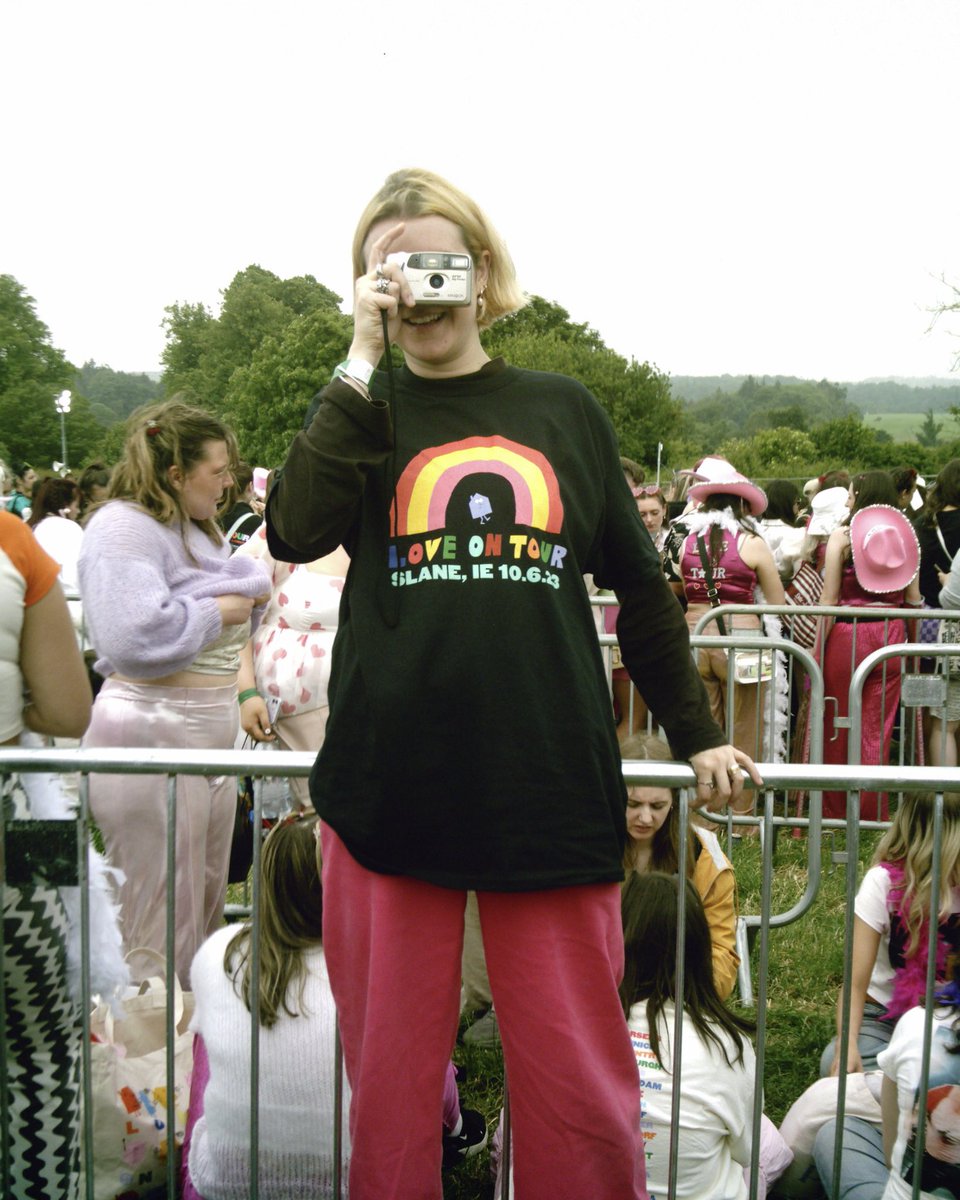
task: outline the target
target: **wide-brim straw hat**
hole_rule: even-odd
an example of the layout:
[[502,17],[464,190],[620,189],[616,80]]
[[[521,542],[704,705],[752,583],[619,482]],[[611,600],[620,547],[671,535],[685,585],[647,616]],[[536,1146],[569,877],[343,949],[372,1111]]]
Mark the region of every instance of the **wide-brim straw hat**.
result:
[[917,575],[920,556],[918,541],[912,525],[900,510],[888,505],[870,505],[856,512],[850,521],[850,542],[855,576],[861,587],[873,593],[888,593],[904,590]]
[[767,497],[763,490],[740,473],[726,460],[711,457],[701,461],[695,468],[698,474],[708,476],[705,480],[692,485],[687,492],[689,498],[701,504],[709,495],[726,494],[738,496],[746,501],[750,514],[758,518],[767,508]]
[[812,535],[829,536],[841,523],[848,514],[849,489],[842,487],[832,487],[816,493],[811,502],[811,516],[807,526],[807,533]]

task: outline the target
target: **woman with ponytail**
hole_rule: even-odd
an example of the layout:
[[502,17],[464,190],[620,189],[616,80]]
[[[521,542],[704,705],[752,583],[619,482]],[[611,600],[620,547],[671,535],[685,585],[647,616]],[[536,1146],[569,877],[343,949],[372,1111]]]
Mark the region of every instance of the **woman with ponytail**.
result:
[[[111,479],[109,500],[94,513],[85,532],[78,568],[86,622],[98,656],[95,668],[106,680],[96,700],[84,746],[225,750],[233,747],[238,725],[237,671],[240,652],[269,592],[269,579],[259,562],[233,557],[215,519],[237,456],[233,433],[212,415],[174,400],[141,408],[130,419],[124,454]],[[166,877],[167,779],[161,775],[93,775],[90,782],[91,810],[113,864],[126,873],[121,896],[125,947],[166,950]],[[232,777],[182,776],[177,778],[175,967],[185,979],[195,951],[222,920],[236,803],[236,782]]]

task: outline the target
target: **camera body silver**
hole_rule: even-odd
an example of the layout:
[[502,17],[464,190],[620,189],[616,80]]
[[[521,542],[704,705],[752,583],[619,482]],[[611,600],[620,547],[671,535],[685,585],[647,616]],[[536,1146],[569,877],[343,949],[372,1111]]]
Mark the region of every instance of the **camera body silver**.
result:
[[387,261],[398,264],[403,272],[417,303],[451,306],[466,306],[472,302],[472,260],[469,254],[458,252],[414,251],[387,254]]

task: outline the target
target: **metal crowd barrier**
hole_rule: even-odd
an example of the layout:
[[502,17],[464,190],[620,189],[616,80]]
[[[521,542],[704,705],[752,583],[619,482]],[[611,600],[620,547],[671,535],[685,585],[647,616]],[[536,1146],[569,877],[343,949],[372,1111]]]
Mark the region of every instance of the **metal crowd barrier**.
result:
[[[850,996],[852,906],[857,887],[859,790],[937,792],[934,858],[937,862],[942,822],[942,791],[960,789],[960,770],[954,768],[834,766],[760,763],[764,783],[757,815],[721,818],[731,825],[758,824],[763,829],[761,912],[751,919],[757,928],[757,1067],[753,1135],[751,1200],[756,1196],[771,929],[799,919],[814,900],[821,880],[821,854],[819,794],[826,787],[848,791],[848,820],[832,823],[847,830],[847,904],[843,979],[846,995]],[[276,773],[277,763],[251,750],[235,752],[114,750],[76,751],[0,748],[0,777],[16,772],[80,772],[79,809],[75,822],[77,879],[83,901],[81,910],[84,995],[90,994],[90,954],[86,853],[90,827],[88,773],[161,774],[169,775],[167,857],[169,877],[173,877],[176,818],[175,774],[180,773],[206,775],[258,775]],[[804,826],[808,832],[807,889],[801,901],[786,913],[772,913],[771,896],[776,828],[791,824]],[[622,769],[627,783],[664,785],[681,789],[679,810],[683,832],[688,818],[688,792],[696,783],[689,765],[625,762]],[[258,1021],[252,1014],[250,1139],[251,1151],[251,1200],[256,1200],[259,1138],[258,1088],[259,1066]],[[0,1149],[0,1194],[9,1195],[8,1105],[5,1044],[0,1033]],[[775,793],[799,787],[809,789],[812,800],[810,817],[800,822],[775,815]],[[253,995],[257,994],[259,967],[260,839],[254,839],[252,918],[254,932],[252,957]],[[90,1007],[83,1005],[81,1071],[85,1110],[91,1108]],[[167,1095],[174,1095],[174,995],[167,990]],[[86,1200],[93,1198],[94,1163],[91,1131],[86,1129],[83,1141]],[[289,752],[284,759],[287,775],[308,775],[314,756]],[[172,965],[176,910],[173,889],[167,889],[167,962]],[[6,886],[8,822],[0,821],[0,901]],[[176,1196],[176,1154],[167,1154],[168,1196]],[[839,1049],[844,1062],[849,1038],[849,1012],[845,1013]],[[338,1122],[332,1133],[335,1161],[341,1163],[342,1131]],[[929,1058],[932,1006],[928,1005],[924,1047],[925,1064]],[[932,996],[934,954],[930,954],[926,996]],[[0,940],[0,1011],[3,1007],[3,946]],[[673,1128],[678,1128],[679,1087],[675,1088]],[[340,1197],[342,1181],[338,1168],[334,1194]],[[673,1138],[673,1171],[676,1175],[677,1138]],[[843,1114],[845,1079],[840,1090],[840,1119]],[[865,677],[872,665],[864,662],[858,676]],[[683,902],[678,937],[684,936]],[[675,1043],[679,1052],[681,1032],[678,1022]],[[903,653],[900,646],[881,653]],[[932,946],[937,933],[934,926],[930,934]]]

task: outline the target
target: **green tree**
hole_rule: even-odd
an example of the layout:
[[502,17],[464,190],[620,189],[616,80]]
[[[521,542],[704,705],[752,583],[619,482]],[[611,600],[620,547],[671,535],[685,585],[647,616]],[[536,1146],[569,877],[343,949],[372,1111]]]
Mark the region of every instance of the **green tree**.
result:
[[248,460],[270,466],[278,466],[283,462],[292,439],[301,428],[310,399],[329,379],[335,366],[346,357],[352,337],[353,321],[340,312],[325,308],[317,308],[289,323],[280,338],[268,337],[257,348],[249,365],[237,368],[233,374],[222,414],[236,432],[242,453]]
[[932,408],[929,408],[917,434],[917,440],[920,445],[934,449],[939,443],[939,435],[943,427],[943,422],[937,422]]
[[857,464],[872,464],[877,444],[875,435],[868,427],[864,426],[859,415],[851,415],[823,423],[816,428],[815,434],[817,447],[820,457],[838,467],[850,467]]
[[285,280],[254,264],[237,274],[223,293],[220,314],[215,317],[203,304],[189,303],[168,305],[164,321],[167,343],[163,354],[165,391],[169,395],[182,391],[212,411],[223,414],[229,406],[231,380],[235,372],[251,365],[259,349],[270,339],[279,345],[288,326],[297,319],[317,310],[339,313],[340,297],[308,275]]
[[607,347],[597,331],[587,325],[571,322],[568,312],[559,305],[534,295],[524,309],[500,321],[482,334],[483,346],[491,356],[502,355],[515,366],[565,374],[578,379],[593,393],[611,418],[624,454],[652,467],[656,464],[658,442],[665,443],[665,462],[673,461],[671,456],[684,429],[680,403],[671,396],[669,378],[650,364],[627,359]]
[[571,320],[568,312],[561,305],[532,294],[522,309],[499,320],[480,336],[486,350],[492,356],[504,354],[514,339],[526,336],[541,337],[553,335],[560,341],[574,343],[585,348],[597,350],[606,350],[606,346],[598,332],[585,323],[576,323]]
[[[39,469],[47,469],[52,462],[61,458],[61,437],[60,422],[53,400],[60,392],[74,387],[76,371],[60,350],[52,345],[48,328],[36,315],[34,300],[11,275],[0,275],[0,425],[8,453],[12,458],[29,461]],[[94,419],[88,402],[81,396],[75,396],[70,414],[66,419],[69,460],[76,463],[97,441],[102,431]]]
[[763,429],[750,438],[733,439],[720,445],[717,452],[734,464],[744,474],[754,477],[791,476],[802,472],[817,456],[817,447],[812,437],[804,432],[788,428]]
[[78,370],[75,387],[77,391],[90,401],[91,409],[100,423],[106,427],[124,420],[138,407],[156,400],[162,393],[161,384],[144,373],[130,373],[117,371],[89,360]]

